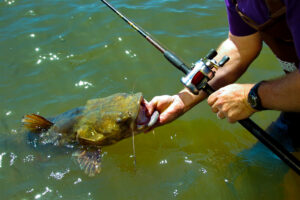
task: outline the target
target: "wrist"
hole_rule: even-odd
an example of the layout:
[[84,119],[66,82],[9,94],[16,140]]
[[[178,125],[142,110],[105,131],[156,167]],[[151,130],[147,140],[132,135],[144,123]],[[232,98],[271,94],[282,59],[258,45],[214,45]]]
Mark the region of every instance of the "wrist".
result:
[[249,91],[247,100],[249,105],[251,106],[251,108],[257,111],[265,110],[267,109],[262,106],[262,102],[258,92],[259,88],[265,81],[261,81],[257,83],[249,90]]
[[200,92],[198,95],[195,95],[189,91],[189,90],[185,88],[177,94],[177,95],[181,100],[184,106],[183,111],[184,113],[191,109],[193,107],[197,104],[203,100],[207,97],[207,94],[205,92],[201,91]]

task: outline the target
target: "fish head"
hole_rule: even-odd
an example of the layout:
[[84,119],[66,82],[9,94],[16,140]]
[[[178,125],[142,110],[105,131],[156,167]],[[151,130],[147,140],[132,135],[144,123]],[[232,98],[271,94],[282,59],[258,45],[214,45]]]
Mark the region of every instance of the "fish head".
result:
[[147,128],[147,124],[150,120],[150,116],[149,116],[145,105],[145,101],[141,93],[132,94],[122,93],[118,93],[113,95],[103,98],[89,100],[86,105],[84,110],[83,115],[77,125],[77,137],[79,141],[86,143],[96,144],[101,146],[105,145],[109,145],[117,142],[132,135],[143,131]]

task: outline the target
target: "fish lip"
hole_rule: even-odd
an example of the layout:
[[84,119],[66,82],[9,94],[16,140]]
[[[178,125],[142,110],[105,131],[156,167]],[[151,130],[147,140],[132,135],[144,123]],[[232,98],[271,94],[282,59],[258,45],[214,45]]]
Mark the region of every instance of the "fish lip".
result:
[[[138,102],[138,110],[137,115],[135,121],[136,127],[140,127],[144,126],[146,123],[147,125],[147,123],[149,119],[147,119],[147,121],[145,122],[141,121],[143,122],[139,121],[140,119],[138,118],[142,117],[146,117],[148,118],[148,117],[145,112],[145,110],[141,110],[141,109],[145,109],[146,108],[145,105],[145,100],[143,96],[141,95]],[[141,114],[145,116],[140,116],[141,113],[139,112],[144,112]],[[137,128],[139,129],[141,128]]]
[[[139,108],[137,117],[135,121],[136,126],[135,126],[137,131],[142,131],[148,128],[153,126],[157,121],[159,116],[159,112],[157,111],[153,112],[151,116],[149,114],[147,107],[145,106],[145,102],[146,100],[141,96],[139,104]],[[140,112],[143,112],[141,117],[146,117],[146,120],[141,122],[138,121],[140,116]],[[141,111],[141,109],[146,109],[143,111]]]

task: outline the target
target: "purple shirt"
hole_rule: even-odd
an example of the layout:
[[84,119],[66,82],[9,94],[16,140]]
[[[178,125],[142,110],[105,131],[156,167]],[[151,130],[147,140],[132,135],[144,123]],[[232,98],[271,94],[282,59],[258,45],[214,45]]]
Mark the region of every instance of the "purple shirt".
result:
[[[287,10],[287,23],[289,27],[292,34],[295,45],[298,58],[300,58],[300,0],[283,0],[283,2],[286,6]],[[265,4],[264,0],[238,0],[239,9],[246,15],[252,19],[258,24],[262,24],[268,20],[268,10]],[[235,9],[235,4],[232,3],[232,0],[225,0],[227,8],[228,18],[230,31],[233,35],[240,36],[244,36],[249,35],[257,31],[251,27],[243,21]]]

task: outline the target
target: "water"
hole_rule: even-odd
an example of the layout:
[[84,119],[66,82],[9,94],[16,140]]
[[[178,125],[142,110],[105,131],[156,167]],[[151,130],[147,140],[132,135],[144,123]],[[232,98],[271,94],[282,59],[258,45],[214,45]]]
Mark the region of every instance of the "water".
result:
[[[0,189],[1,199],[167,199],[283,199],[288,198],[295,199],[299,194],[299,178],[266,149],[262,147],[247,151],[257,141],[238,124],[231,125],[224,120],[218,120],[205,102],[197,106],[187,114],[171,124],[159,128],[150,133],[138,135],[135,139],[136,168],[133,163],[132,140],[128,139],[103,149],[104,155],[101,174],[92,178],[87,177],[71,159],[72,148],[34,147],[20,130],[20,120],[25,113],[39,113],[45,116],[54,116],[67,110],[84,104],[87,99],[106,96],[119,92],[143,92],[145,98],[149,100],[155,95],[173,94],[183,88],[178,79],[183,75],[169,64],[160,53],[99,1],[85,0],[62,1],[54,0],[25,1],[15,0],[0,0],[0,100]],[[189,1],[169,0],[160,1],[150,0],[114,0],[110,2],[160,41],[190,64],[206,54],[211,48],[215,48],[226,36],[228,30],[223,0],[193,0]],[[269,50],[265,47],[261,55],[239,82],[253,82],[281,75],[280,67]],[[269,111],[256,114],[252,119],[265,128],[279,113]]]

